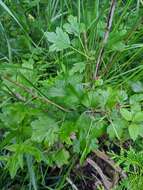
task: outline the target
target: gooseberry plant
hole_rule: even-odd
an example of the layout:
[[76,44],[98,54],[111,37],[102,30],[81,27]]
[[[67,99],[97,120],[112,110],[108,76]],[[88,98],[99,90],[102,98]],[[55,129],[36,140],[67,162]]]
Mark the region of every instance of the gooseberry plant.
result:
[[[99,78],[95,81],[91,82],[86,82],[85,77],[87,70],[87,65],[82,59],[76,64],[72,65],[68,70],[59,57],[58,61],[61,67],[61,71],[56,76],[47,78],[41,78],[39,68],[35,67],[33,61],[25,62],[19,68],[15,67],[8,67],[2,72],[0,84],[1,86],[0,122],[1,142],[0,146],[1,150],[1,154],[0,158],[1,166],[9,171],[12,178],[14,178],[17,172],[25,167],[27,163],[26,161],[30,156],[33,160],[33,164],[38,163],[43,163],[50,167],[55,166],[60,167],[68,163],[74,155],[78,156],[81,165],[89,154],[100,146],[99,139],[104,135],[108,136],[111,141],[119,139],[121,143],[130,138],[134,141],[143,136],[143,114],[142,105],[143,97],[142,88],[137,91],[133,88],[127,91],[121,87],[112,87]],[[72,51],[76,52],[78,56],[84,57],[92,62],[93,57],[84,52],[79,51],[76,47],[77,39],[80,43],[81,48],[82,44],[81,34],[86,30],[84,24],[79,24],[76,17],[70,16],[67,23],[61,27],[57,27],[55,32],[45,32],[44,35],[49,45],[49,55],[62,56],[66,59],[68,54],[72,54]],[[138,82],[132,86],[138,87],[140,83]]]

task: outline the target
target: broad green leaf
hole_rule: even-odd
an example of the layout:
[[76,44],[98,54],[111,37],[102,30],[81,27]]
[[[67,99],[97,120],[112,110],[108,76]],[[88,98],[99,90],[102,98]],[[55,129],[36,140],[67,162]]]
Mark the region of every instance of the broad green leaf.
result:
[[83,105],[87,106],[96,107],[105,108],[105,104],[106,106],[108,99],[109,101],[110,92],[107,90],[103,90],[100,89],[96,90],[90,91],[87,93],[88,97],[85,96],[86,99],[85,99],[82,101]]
[[80,63],[75,63],[71,70],[70,71],[71,74],[73,75],[73,74],[78,72],[81,73],[85,70],[86,65],[85,62],[78,62]]
[[67,84],[66,89],[66,97],[65,95],[64,100],[62,100],[66,105],[67,106],[68,106],[74,109],[80,104],[80,98],[82,95],[82,91],[81,87],[82,88],[80,84],[79,85],[77,84],[73,85],[71,84]]
[[67,33],[68,32],[70,34],[74,34],[75,36],[79,36],[81,32],[83,32],[85,29],[85,27],[83,23],[78,23],[77,19],[78,18],[71,15],[68,17],[68,22],[70,22],[63,25],[65,26],[63,26]]
[[19,126],[24,119],[27,113],[27,109],[25,105],[24,107],[24,104],[18,103],[15,103],[8,105],[3,108],[2,111],[4,113],[0,113],[0,118],[2,122],[3,122],[5,126],[9,128],[10,127],[15,128],[19,127]]
[[139,134],[142,138],[143,136],[143,125],[141,123],[140,125],[140,129],[139,132],[140,130]]
[[42,159],[42,154],[39,149],[38,149],[34,147],[29,144],[24,144],[25,143],[21,144],[14,144],[6,147],[7,150],[14,152],[9,158],[8,160],[7,158],[7,162],[6,169],[7,167],[9,171],[12,178],[14,178],[19,168],[23,169],[24,162],[23,158],[25,153],[26,154],[29,154],[35,157],[37,159],[35,160],[41,161]]
[[132,120],[132,113],[125,108],[121,108],[120,112],[122,116],[125,120],[130,121]]
[[53,87],[49,89],[48,94],[49,97],[64,97],[66,93],[65,94],[65,90],[63,88]]
[[135,94],[131,96],[130,99],[130,104],[136,104],[138,102],[143,101],[143,94]]
[[25,154],[29,154],[33,156],[34,156],[34,157],[37,161],[41,161],[43,156],[41,151],[37,148],[33,146],[29,143],[27,142],[28,143],[18,144],[13,144],[9,146],[4,147],[8,150],[17,154],[21,154],[21,155]]
[[9,157],[6,167],[6,169],[7,167],[10,173],[11,178],[14,178],[19,168],[21,168],[22,170],[23,166],[23,154],[18,154],[16,153],[14,154],[10,157]]
[[33,146],[32,146],[29,144],[25,145],[24,146],[24,153],[31,155],[39,162],[43,159],[43,155],[41,151],[37,148]]
[[117,131],[116,125],[113,123],[114,124],[110,124],[107,128],[107,134],[108,134],[110,139],[112,139],[116,137],[117,137],[118,139],[119,135]]
[[135,114],[133,118],[133,122],[142,122],[143,120],[143,112],[139,112]]
[[118,42],[114,44],[113,44],[111,49],[114,51],[123,51],[124,50],[126,46],[125,43],[124,43],[120,41],[121,42]]
[[131,111],[133,114],[133,115],[137,113],[137,112],[141,112],[141,106],[137,101],[135,104],[131,104]]
[[128,97],[127,92],[123,90],[119,90],[118,93],[118,99],[121,103],[128,99]]
[[125,127],[126,129],[126,122],[124,120],[117,118],[116,117],[114,121],[112,121],[112,122],[107,128],[107,134],[109,135],[110,139],[114,139],[116,136],[119,140],[123,135],[123,131]]
[[95,81],[94,85],[96,86],[94,87],[102,86],[104,82],[103,79],[99,78],[99,79]]
[[130,137],[135,141],[137,138],[140,132],[140,126],[136,124],[134,124],[134,123],[130,125],[128,129],[129,131]]
[[78,154],[81,153],[80,141],[77,139],[76,138],[73,142],[73,152],[78,153]]
[[71,145],[72,143],[71,139],[71,135],[77,131],[76,126],[73,122],[67,121],[63,123],[60,129],[60,134],[59,134],[61,141],[67,143],[65,144]]
[[[26,69],[21,69],[20,72],[27,78],[32,82],[35,84],[37,81],[38,80],[37,71],[34,67],[34,60],[32,58],[28,60],[23,60],[22,67]],[[23,81],[23,77],[19,76],[17,79],[18,81],[19,82],[27,86],[30,86],[31,88],[30,84],[28,84],[24,79]]]
[[87,107],[91,107],[91,100],[89,99],[89,95],[90,94],[86,93],[82,96],[81,101],[82,105],[86,106]]
[[87,115],[83,113],[83,115],[82,113],[77,121],[76,126],[78,131],[77,135],[77,139],[78,139],[80,144],[80,148],[81,152],[85,149],[86,145],[87,142],[88,144],[89,139],[89,135],[86,134],[89,134],[87,133],[92,134],[88,132],[91,132],[91,118]]
[[114,51],[122,51],[124,50],[126,46],[123,40],[123,38],[126,34],[127,32],[128,31],[124,29],[120,30],[122,29],[114,31],[113,30],[110,34],[110,37],[107,45],[109,49],[113,50]]
[[[76,138],[74,142],[74,146],[73,147],[74,151],[78,151],[81,155],[80,162],[82,163],[83,161],[86,157],[89,152],[93,150],[97,147],[97,136],[102,133],[103,132],[97,129],[96,128],[96,124],[92,123],[94,122],[92,118],[88,115],[84,113],[83,112],[77,121],[76,125],[78,130],[76,134]],[[97,135],[96,133],[97,130]],[[99,131],[99,134],[98,133]]]
[[[100,100],[100,102],[99,102],[101,107],[104,108],[107,103],[107,102],[110,98],[109,99],[110,95],[110,89],[104,90],[99,89],[98,91]],[[113,101],[115,100],[113,99],[112,99]]]
[[70,156],[68,151],[64,149],[60,150],[54,155],[54,158],[53,158],[57,166],[59,167],[63,166],[63,165],[68,163],[68,160]]
[[91,139],[92,137],[94,141],[95,136],[97,138],[99,138],[104,134],[105,134],[107,126],[106,122],[104,120],[100,121],[99,122],[100,119],[99,117],[99,120],[97,122],[93,122],[93,126],[92,130]]
[[110,87],[108,87],[107,90],[108,94],[108,98],[106,103],[106,107],[109,109],[110,109],[116,106],[118,101],[118,97],[117,99],[118,94],[118,90],[114,89]]
[[137,93],[139,92],[143,92],[143,84],[139,81],[136,82],[131,85],[133,91]]
[[58,134],[58,126],[56,122],[51,118],[45,116],[41,116],[36,120],[31,123],[31,124],[33,131],[31,139],[34,141],[38,142],[42,142],[43,141],[47,142],[49,146],[55,144],[53,143],[57,140]]
[[48,50],[53,51],[60,51],[66,49],[70,47],[70,40],[68,34],[64,32],[61,28],[57,27],[56,30],[55,34],[54,32],[46,32],[46,36],[48,41],[52,43],[53,43],[50,47],[50,49]]

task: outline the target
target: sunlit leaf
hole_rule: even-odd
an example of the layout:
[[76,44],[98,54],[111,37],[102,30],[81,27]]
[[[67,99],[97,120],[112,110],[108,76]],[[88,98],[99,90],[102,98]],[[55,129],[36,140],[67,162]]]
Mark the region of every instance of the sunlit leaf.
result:
[[52,43],[52,44],[49,49],[51,51],[60,51],[66,49],[70,47],[70,40],[68,34],[61,29],[62,28],[57,27],[56,30],[56,32],[46,32],[46,34],[45,34],[47,38],[48,41]]

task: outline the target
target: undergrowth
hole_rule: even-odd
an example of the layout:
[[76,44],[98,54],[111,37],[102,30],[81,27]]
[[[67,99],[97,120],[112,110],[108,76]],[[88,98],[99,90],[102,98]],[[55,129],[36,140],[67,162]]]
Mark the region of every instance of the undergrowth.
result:
[[[142,165],[143,160],[141,143],[143,135],[143,85],[142,76],[143,72],[142,55],[143,46],[142,41],[143,27],[142,18],[143,4],[142,0],[98,1],[80,0],[76,1],[64,0],[25,0],[21,1],[17,0],[0,0],[0,98],[0,154],[0,189],[4,190],[9,189],[32,189],[36,190],[41,189],[76,189],[70,178],[70,174],[77,165],[83,166],[88,156],[98,149],[111,153],[111,157],[126,172],[127,177],[119,182],[117,189],[137,189],[141,190],[143,182],[142,175],[143,170]],[[124,145],[129,142],[128,148]]]

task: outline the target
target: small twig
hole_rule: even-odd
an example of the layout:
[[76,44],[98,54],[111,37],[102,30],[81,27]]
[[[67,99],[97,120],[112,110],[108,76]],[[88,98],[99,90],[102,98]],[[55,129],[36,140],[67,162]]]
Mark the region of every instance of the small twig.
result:
[[96,175],[92,173],[92,177],[96,178],[94,179],[96,180],[94,184],[95,188],[100,187],[98,186],[102,186],[102,182],[101,181]]
[[110,190],[112,186],[112,184],[104,174],[101,169],[92,159],[88,158],[87,161],[98,173],[100,176],[104,185],[107,190]]
[[9,95],[12,96],[17,99],[23,102],[27,101],[26,100],[25,97],[23,97],[18,93],[13,92],[6,84],[5,86],[8,90],[10,92]]
[[35,95],[36,94],[32,92],[32,90],[22,84],[15,81],[14,81],[8,77],[4,76],[6,77],[3,77],[4,79],[14,84],[25,91],[26,92],[32,95],[32,97],[35,97],[33,98],[38,99],[48,104],[49,104],[53,105],[61,110],[67,112],[71,112],[65,108],[64,108],[61,106],[52,101],[47,98]]
[[71,185],[74,190],[78,190],[78,189],[75,184],[71,181],[71,179],[67,177],[66,179],[69,184]]
[[99,158],[105,162],[110,166],[111,166],[112,169],[116,171],[115,172],[119,173],[120,174],[122,178],[126,178],[127,177],[123,170],[117,165],[115,163],[107,154],[104,153],[106,152],[102,152],[98,150],[94,151],[94,152],[98,158]]
[[107,24],[106,31],[105,31],[103,40],[100,51],[99,50],[99,54],[97,60],[95,72],[93,78],[95,80],[98,78],[98,76],[97,78],[99,68],[103,57],[104,52],[104,48],[107,43],[109,37],[109,33],[111,29],[112,25],[113,18],[115,10],[116,2],[116,0],[112,0],[111,3],[110,9],[107,21]]

